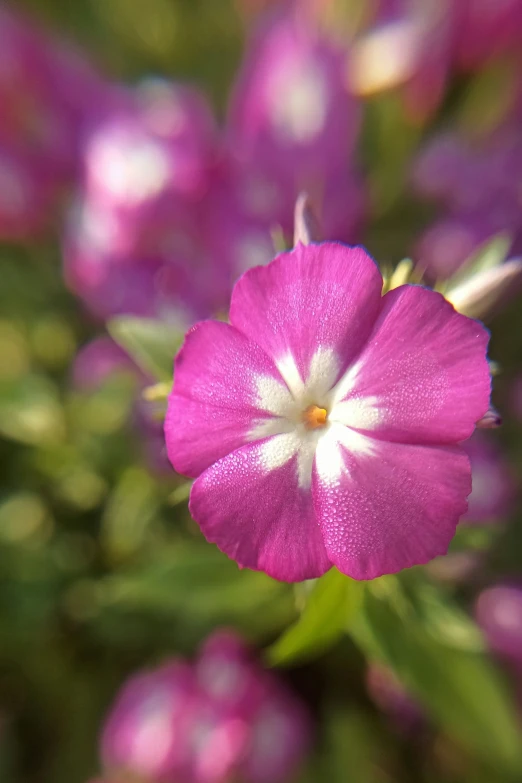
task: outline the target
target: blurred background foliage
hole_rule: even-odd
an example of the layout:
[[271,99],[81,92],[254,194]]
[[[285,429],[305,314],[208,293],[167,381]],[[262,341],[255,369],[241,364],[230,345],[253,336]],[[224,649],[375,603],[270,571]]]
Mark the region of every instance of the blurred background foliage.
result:
[[[267,665],[275,665],[310,706],[316,723],[316,738],[300,777],[305,781],[496,783],[522,781],[522,731],[514,695],[522,680],[488,653],[483,635],[472,618],[475,598],[489,583],[522,579],[522,521],[520,505],[514,504],[506,518],[478,528],[463,527],[453,544],[453,560],[360,586],[333,571],[317,584],[292,587],[239,568],[203,540],[187,511],[187,482],[167,470],[153,470],[145,452],[134,405],[140,390],[135,373],[114,372],[93,390],[72,383],[72,366],[78,350],[102,330],[64,286],[59,242],[53,236],[22,244],[4,243],[0,249],[0,455],[2,482],[0,500],[0,778],[3,783],[82,783],[99,771],[98,740],[101,722],[119,686],[134,670],[178,654],[191,656],[208,633],[223,625],[235,628],[262,651]],[[191,81],[205,90],[220,121],[245,44],[245,10],[228,0],[80,0],[18,0],[12,7],[29,13],[55,34],[77,43],[110,79],[132,82],[150,73]],[[359,149],[373,211],[361,238],[383,266],[398,262],[411,249],[413,239],[433,219],[434,208],[411,192],[407,167],[424,140],[447,122],[484,135],[504,111],[514,70],[509,57],[453,80],[435,117],[420,124],[407,116],[396,91],[368,97]],[[492,435],[517,484],[522,474],[522,420],[515,415],[511,401],[512,387],[522,367],[522,320],[519,298],[498,311],[492,324],[491,356],[502,370],[495,380],[495,402],[505,416],[503,430]],[[365,686],[366,670],[375,662],[390,668],[414,701],[422,705],[422,730],[405,732]],[[337,2],[334,18],[348,30],[368,11],[363,1]],[[144,348],[146,357],[162,364],[179,337],[153,334]]]

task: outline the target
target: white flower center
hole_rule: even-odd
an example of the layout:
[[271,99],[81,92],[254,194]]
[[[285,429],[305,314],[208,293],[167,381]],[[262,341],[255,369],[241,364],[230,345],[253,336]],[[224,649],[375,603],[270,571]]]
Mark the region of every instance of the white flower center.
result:
[[333,349],[321,348],[312,357],[307,378],[304,382],[294,359],[289,353],[276,362],[284,384],[271,376],[258,376],[256,384],[256,403],[260,409],[273,415],[256,421],[250,432],[250,440],[268,439],[261,446],[261,465],[267,471],[280,467],[297,455],[298,484],[304,489],[310,485],[314,460],[321,479],[335,483],[345,469],[342,447],[352,453],[371,455],[375,452],[375,441],[363,433],[379,426],[382,417],[375,397],[362,397],[355,392],[355,385],[360,369],[356,362],[339,380],[340,364]]

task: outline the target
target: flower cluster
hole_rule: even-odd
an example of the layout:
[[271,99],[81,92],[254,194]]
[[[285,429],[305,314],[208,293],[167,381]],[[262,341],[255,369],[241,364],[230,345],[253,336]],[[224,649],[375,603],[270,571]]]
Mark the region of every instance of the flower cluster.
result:
[[186,323],[226,308],[232,282],[249,267],[270,261],[273,249],[272,231],[291,233],[295,198],[305,186],[317,203],[322,202],[328,236],[350,240],[361,218],[362,203],[358,179],[350,160],[360,124],[360,109],[355,98],[350,98],[344,82],[344,54],[316,30],[285,12],[257,31],[234,85],[225,127],[219,131],[205,98],[193,87],[158,79],[146,80],[133,90],[113,89],[113,105],[91,127],[82,151],[83,175],[65,239],[65,279],[95,315],[105,318],[121,313],[161,317]]
[[242,641],[230,632],[218,631],[206,641],[196,662],[191,664],[179,659],[169,661],[156,669],[135,675],[124,685],[106,720],[101,739],[101,754],[107,783],[128,778],[145,783],[225,783],[233,779],[240,779],[246,783],[286,783],[303,757],[311,738],[310,720],[304,705],[273,675],[261,668]]

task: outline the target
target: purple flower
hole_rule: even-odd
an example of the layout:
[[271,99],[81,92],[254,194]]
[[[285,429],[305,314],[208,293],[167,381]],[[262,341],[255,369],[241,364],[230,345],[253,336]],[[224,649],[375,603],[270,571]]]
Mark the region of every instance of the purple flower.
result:
[[500,584],[488,588],[482,591],[477,600],[475,610],[476,618],[483,631],[490,646],[495,652],[507,660],[522,667],[522,587],[515,585],[504,585]]
[[486,352],[488,334],[480,324],[460,315],[438,294],[418,286],[402,286],[381,297],[383,281],[376,265],[363,249],[322,242],[279,255],[270,265],[249,270],[234,287],[229,324],[205,321],[190,330],[175,363],[175,385],[169,399],[165,430],[169,458],[177,471],[197,479],[191,490],[190,511],[207,538],[242,566],[260,570],[286,582],[319,577],[333,565],[354,578],[367,579],[425,562],[446,551],[471,489],[469,461],[458,444],[469,437],[489,406],[490,380]]
[[464,447],[470,459],[472,474],[472,491],[468,501],[468,511],[462,521],[475,523],[501,521],[505,519],[512,509],[514,498],[514,483],[510,468],[505,459],[493,441],[477,431]]

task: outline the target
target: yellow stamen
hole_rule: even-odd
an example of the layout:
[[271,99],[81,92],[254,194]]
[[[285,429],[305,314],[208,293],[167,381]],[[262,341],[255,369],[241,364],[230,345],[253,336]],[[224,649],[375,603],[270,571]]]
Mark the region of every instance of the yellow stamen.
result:
[[327,419],[327,410],[316,405],[311,405],[303,412],[303,420],[308,429],[316,429],[325,426]]

